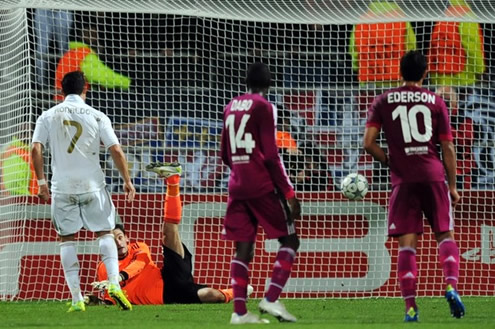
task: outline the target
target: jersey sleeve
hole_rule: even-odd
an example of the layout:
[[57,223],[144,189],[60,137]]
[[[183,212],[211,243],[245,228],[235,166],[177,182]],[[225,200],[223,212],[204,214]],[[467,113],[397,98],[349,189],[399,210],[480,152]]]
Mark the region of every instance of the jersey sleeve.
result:
[[378,96],[373,102],[368,111],[368,116],[367,120],[366,127],[374,127],[378,129],[381,129],[382,123],[382,119],[381,114],[379,109],[380,105],[380,99]]
[[106,149],[116,144],[119,144],[119,141],[112,127],[110,119],[105,115],[103,115],[100,119],[100,132],[101,140],[103,143]]
[[447,107],[443,99],[440,99],[439,104],[438,103],[439,107],[438,130],[438,139],[441,141],[452,141],[453,137],[451,129],[449,116]]
[[276,113],[276,108],[268,102],[266,108],[258,112],[258,120],[260,136],[260,149],[264,157],[264,164],[268,171],[275,186],[284,194],[287,199],[294,197],[295,193],[292,185],[287,175],[279,155],[275,137],[276,135],[275,123]]
[[128,247],[133,249],[133,253],[132,255],[133,259],[131,261],[125,268],[121,268],[119,272],[125,272],[127,275],[127,279],[131,279],[141,273],[141,272],[147,264],[151,262],[151,256],[149,248],[145,243],[141,243],[133,243]]
[[48,128],[46,127],[45,116],[41,115],[37,120],[34,131],[32,141],[33,143],[38,142],[45,146],[48,140],[48,136],[49,136],[48,132]]

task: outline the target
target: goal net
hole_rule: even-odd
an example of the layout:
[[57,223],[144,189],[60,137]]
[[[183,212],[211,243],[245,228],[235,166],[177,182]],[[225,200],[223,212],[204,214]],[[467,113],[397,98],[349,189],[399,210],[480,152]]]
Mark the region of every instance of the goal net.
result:
[[[303,218],[296,224],[302,247],[282,297],[400,297],[396,270],[397,242],[387,237],[387,210],[390,188],[389,171],[363,152],[362,142],[367,110],[374,97],[390,87],[399,85],[398,60],[406,50],[419,49],[428,55],[430,73],[424,86],[443,95],[449,106],[457,151],[458,185],[463,201],[454,209],[455,233],[461,256],[459,289],[463,295],[490,295],[495,289],[495,229],[493,200],[495,185],[495,96],[493,87],[495,6],[486,1],[444,1],[428,0],[390,1],[270,0],[192,1],[30,1],[0,0],[0,300],[67,299],[71,296],[63,278],[57,237],[50,220],[50,205],[36,199],[37,187],[29,157],[29,145],[37,116],[62,100],[58,84],[65,69],[84,71],[90,85],[86,102],[109,116],[126,153],[138,195],[135,201],[127,204],[122,198],[122,183],[109,155],[102,150],[101,162],[107,184],[131,240],[147,242],[155,260],[161,266],[161,228],[165,183],[144,168],[149,162],[178,161],[182,164],[181,190],[184,207],[179,233],[194,257],[195,281],[219,288],[229,287],[229,268],[234,249],[232,243],[219,239],[227,200],[228,171],[218,156],[222,111],[231,98],[245,92],[244,75],[249,64],[259,60],[270,66],[273,82],[267,98],[278,107],[278,141],[282,157],[302,205]],[[425,220],[425,231],[418,245],[418,296],[442,296],[444,280],[433,235]],[[279,243],[260,232],[250,272],[256,298],[263,295]],[[99,255],[93,234],[82,230],[77,237],[83,292],[92,293],[90,283],[95,280]],[[342,179],[350,173],[360,173],[368,179],[369,191],[362,201],[348,201],[339,190]]]

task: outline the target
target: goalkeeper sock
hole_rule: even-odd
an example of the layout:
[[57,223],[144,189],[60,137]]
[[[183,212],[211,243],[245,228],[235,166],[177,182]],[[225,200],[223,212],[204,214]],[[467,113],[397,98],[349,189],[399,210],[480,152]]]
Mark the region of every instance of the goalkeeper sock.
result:
[[80,267],[77,255],[76,246],[74,241],[69,241],[60,243],[60,255],[66,281],[71,293],[72,297],[72,303],[75,304],[84,300],[81,292],[80,284],[79,271]]
[[106,234],[99,237],[98,240],[100,253],[108,275],[108,280],[113,284],[119,285],[119,273],[118,256],[116,244],[114,238],[113,234]]
[[233,289],[219,289],[218,291],[222,293],[224,295],[225,299],[224,303],[228,303],[234,298]]
[[398,274],[400,286],[401,293],[406,305],[406,312],[412,306],[416,311],[417,307],[415,302],[416,290],[417,273],[416,258],[416,253],[415,249],[407,247],[403,247],[405,248],[400,248],[398,258]]
[[164,221],[175,224],[179,224],[181,220],[182,216],[182,206],[180,196],[180,175],[173,175],[166,179],[167,186],[167,190],[165,199],[164,210]]
[[439,254],[440,262],[442,266],[446,284],[450,284],[455,290],[458,279],[459,275],[459,260],[460,260],[458,247],[455,241],[451,239],[446,239],[441,241],[439,245]]
[[265,298],[270,302],[275,302],[279,297],[290,275],[292,266],[295,260],[296,252],[291,248],[284,247],[279,249],[276,258],[269,287],[266,293]]
[[248,264],[238,259],[234,258],[231,263],[231,283],[234,297],[233,301],[234,307],[234,312],[239,315],[243,315],[247,313],[246,301],[247,299],[247,287],[249,278],[248,275]]

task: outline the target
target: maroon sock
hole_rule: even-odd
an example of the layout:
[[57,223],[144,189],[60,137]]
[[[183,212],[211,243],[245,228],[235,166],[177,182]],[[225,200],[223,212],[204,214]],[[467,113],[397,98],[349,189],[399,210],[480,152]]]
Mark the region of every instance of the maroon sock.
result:
[[266,293],[265,298],[270,302],[276,301],[279,297],[290,275],[292,266],[293,265],[296,253],[293,249],[285,247],[286,248],[280,248],[277,254],[276,260],[274,264],[271,280],[268,290]]
[[401,293],[404,300],[405,301],[406,311],[411,307],[418,309],[415,302],[416,292],[417,271],[416,260],[416,253],[414,249],[406,247],[399,250],[398,261],[398,275],[400,286]]
[[459,275],[459,259],[460,261],[459,250],[455,240],[447,239],[442,241],[439,245],[439,252],[440,262],[442,266],[446,284],[450,284],[455,290]]
[[231,283],[233,291],[234,297],[233,302],[234,308],[234,312],[239,315],[243,315],[247,313],[246,303],[247,295],[247,287],[249,278],[248,275],[248,268],[249,264],[242,261],[238,259],[234,258],[231,263]]

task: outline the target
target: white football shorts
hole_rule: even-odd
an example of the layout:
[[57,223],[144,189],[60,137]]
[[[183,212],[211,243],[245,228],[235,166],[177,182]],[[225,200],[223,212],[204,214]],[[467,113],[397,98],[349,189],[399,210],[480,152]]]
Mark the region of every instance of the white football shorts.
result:
[[57,232],[60,236],[65,236],[74,234],[80,231],[82,227],[92,232],[111,231],[115,226],[115,207],[107,190],[103,187],[100,191],[81,194],[52,194],[51,213],[53,223]]

